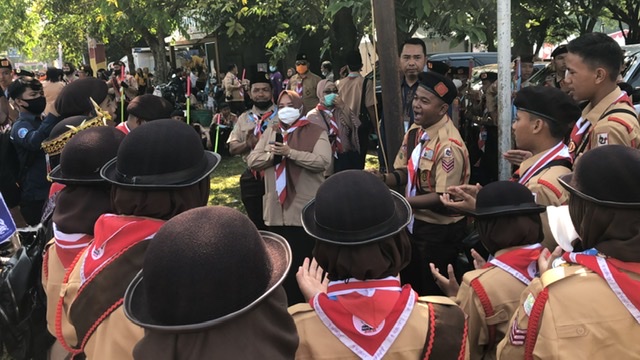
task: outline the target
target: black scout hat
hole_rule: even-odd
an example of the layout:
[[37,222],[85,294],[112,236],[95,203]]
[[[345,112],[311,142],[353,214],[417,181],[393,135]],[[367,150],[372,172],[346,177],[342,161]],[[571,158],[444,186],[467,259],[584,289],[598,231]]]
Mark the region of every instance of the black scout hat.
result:
[[457,88],[451,79],[433,71],[428,72],[424,72],[419,75],[419,85],[423,88],[435,95],[446,103],[450,105],[457,95]]
[[502,215],[514,215],[545,212],[546,207],[536,204],[534,196],[529,189],[525,186],[516,182],[506,181],[497,181],[489,184],[482,188],[478,193],[476,200],[476,210],[469,212],[478,218],[499,216]]
[[13,67],[10,61],[6,58],[0,58],[0,69],[3,68],[10,69],[8,70],[13,70]]
[[219,164],[220,158],[218,154],[208,151],[204,151],[199,136],[189,124],[171,119],[160,119],[136,128],[129,133],[119,148],[117,157],[108,162],[101,170],[101,177],[114,184],[125,187],[144,188],[178,188],[193,185],[208,176]]
[[383,239],[402,231],[411,219],[411,208],[403,196],[390,189],[371,173],[360,170],[343,171],[328,178],[319,188],[315,197],[302,209],[302,224],[306,232],[310,235],[321,241],[342,245],[356,245],[368,243]]
[[480,79],[483,80],[487,80],[493,82],[497,80],[498,78],[498,77],[497,73],[493,72],[485,72],[480,75]]
[[64,184],[77,184],[98,183],[106,181],[100,175],[100,170],[104,164],[116,156],[119,145],[125,137],[124,133],[112,127],[104,126],[87,129],[79,133],[71,139],[63,149],[60,159],[60,164],[50,172],[50,177],[53,181]]
[[296,61],[308,61],[308,58],[306,53],[298,53],[296,57]]
[[551,54],[551,57],[555,58],[555,57],[568,52],[566,45],[561,45],[557,47],[556,47]]
[[[157,233],[147,249],[142,270],[132,281],[125,294],[124,310],[127,317],[136,324],[148,329],[169,332],[193,331],[218,325],[248,311],[257,305],[278,287],[284,279],[292,262],[291,250],[286,240],[277,234],[258,230],[247,217],[236,210],[220,206],[195,208],[176,216],[167,222]],[[177,269],[175,264],[188,264]]]
[[429,70],[430,71],[434,71],[440,74],[445,75],[451,70],[450,66],[446,63],[442,61],[427,61],[427,66]]
[[133,115],[142,120],[149,121],[160,119],[165,119],[170,117],[174,107],[164,98],[150,94],[145,94],[136,97],[132,100],[127,107],[127,112],[132,115]]
[[260,71],[255,73],[255,74],[251,79],[251,85],[261,83],[263,83],[271,85],[271,82],[269,74],[265,72]]
[[78,79],[63,87],[55,102],[55,107],[58,113],[63,117],[67,117],[77,115],[85,115],[89,113],[95,108],[90,99],[93,99],[98,105],[102,103],[107,96],[108,92],[108,87],[105,82],[96,78],[88,78]]
[[577,196],[595,204],[611,207],[634,208],[640,208],[640,193],[637,182],[640,177],[640,150],[620,145],[606,145],[608,146],[597,147],[584,153],[575,164],[574,172],[560,177],[559,183],[570,192],[572,196]]
[[530,86],[523,88],[517,92],[514,102],[514,106],[519,110],[525,111],[551,121],[564,124],[569,124],[574,123],[581,117],[581,111],[578,105],[573,98],[559,89],[554,87],[540,86]]

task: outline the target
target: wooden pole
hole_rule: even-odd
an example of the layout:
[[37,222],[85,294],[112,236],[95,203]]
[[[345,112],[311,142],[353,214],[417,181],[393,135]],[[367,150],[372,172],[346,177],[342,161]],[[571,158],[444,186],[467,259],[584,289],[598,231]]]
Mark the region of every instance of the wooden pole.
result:
[[387,171],[393,171],[393,163],[402,143],[404,133],[402,111],[401,84],[399,70],[399,61],[394,0],[373,0],[373,13],[376,30],[375,34],[377,38],[378,47],[379,69],[382,90],[383,114],[386,145],[385,151],[388,164]]

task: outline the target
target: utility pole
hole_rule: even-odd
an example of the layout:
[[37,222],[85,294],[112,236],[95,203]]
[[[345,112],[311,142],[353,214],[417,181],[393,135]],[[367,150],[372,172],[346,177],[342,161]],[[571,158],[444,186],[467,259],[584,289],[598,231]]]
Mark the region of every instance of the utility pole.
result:
[[499,142],[498,147],[499,169],[499,180],[508,180],[511,176],[511,164],[501,156],[503,153],[511,149],[512,144],[511,139],[512,108],[511,97],[512,92],[511,63],[511,4],[510,0],[497,0],[497,9],[498,71],[498,134]]
[[375,34],[376,42],[384,45],[377,47],[382,93],[384,128],[386,146],[385,151],[388,164],[387,171],[392,171],[393,163],[401,145],[404,134],[402,113],[401,86],[399,72],[399,62],[397,37],[396,32],[395,7],[394,0],[372,0],[374,21],[376,29]]

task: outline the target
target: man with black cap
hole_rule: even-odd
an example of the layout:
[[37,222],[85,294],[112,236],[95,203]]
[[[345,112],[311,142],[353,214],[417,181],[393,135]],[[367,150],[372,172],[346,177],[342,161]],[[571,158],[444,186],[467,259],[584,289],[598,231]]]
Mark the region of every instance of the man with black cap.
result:
[[40,221],[44,204],[49,195],[50,184],[47,178],[45,154],[41,147],[42,142],[48,137],[51,131],[60,119],[52,113],[42,120],[42,113],[47,105],[44,97],[41,83],[34,78],[22,77],[11,83],[8,89],[9,95],[20,111],[20,115],[12,127],[10,137],[15,147],[20,163],[20,169],[18,179],[21,189],[20,212],[28,225],[37,225]]
[[128,118],[127,121],[119,123],[116,127],[126,135],[139,126],[147,122],[159,119],[163,119],[170,118],[174,107],[164,98],[150,94],[144,94],[136,97],[131,101],[127,107]]
[[557,88],[559,88],[565,92],[569,92],[564,80],[566,69],[566,64],[565,59],[567,55],[568,51],[566,45],[561,45],[556,47],[551,54],[551,56],[553,59],[553,64],[555,72],[552,76],[553,81],[553,85]]
[[[449,299],[442,297],[419,298],[410,285],[401,286],[398,274],[410,261],[412,248],[405,229],[411,218],[410,204],[398,193],[391,191],[371,174],[360,170],[347,170],[330,177],[318,190],[316,197],[303,209],[302,220],[305,231],[316,239],[313,261],[305,260],[298,270],[298,281],[308,303],[295,305],[290,308],[300,336],[300,345],[296,353],[296,359],[384,359],[463,359],[466,351],[466,325],[464,312]],[[330,281],[322,280],[323,269]]]
[[111,203],[114,213],[101,215],[95,224],[93,242],[76,257],[64,278],[56,315],[56,336],[65,349],[74,355],[84,352],[89,359],[130,359],[134,345],[143,337],[143,330],[126,319],[122,307],[123,297],[127,286],[141,269],[147,247],[159,228],[170,218],[187,210],[207,204],[210,184],[209,175],[219,163],[219,155],[203,150],[198,136],[189,125],[169,118],[154,121],[137,128],[127,135],[120,145],[117,157],[106,163],[100,171],[102,178],[111,183]]
[[495,359],[497,343],[509,332],[508,321],[515,312],[522,292],[537,274],[537,261],[543,249],[540,243],[543,237],[543,232],[540,214],[545,211],[545,207],[537,204],[531,192],[524,185],[508,181],[491,182],[478,192],[476,207],[469,212],[476,218],[476,224],[481,242],[493,257],[486,265],[464,274],[462,284],[458,286],[452,266],[448,266],[449,278],[442,276],[437,268],[431,264],[431,270],[438,283],[448,296],[456,297],[456,301],[468,316],[469,328],[469,346],[471,359]]
[[358,129],[358,137],[360,140],[360,149],[359,168],[364,168],[365,160],[368,148],[368,141],[369,135],[375,131],[377,134],[376,125],[375,106],[376,102],[375,93],[373,89],[373,81],[366,80],[360,73],[363,66],[360,52],[355,50],[349,52],[346,56],[348,71],[348,75],[336,82],[341,99],[351,110],[360,121],[361,125]]
[[[286,294],[281,285],[292,262],[291,251],[285,239],[274,233],[257,230],[248,218],[236,210],[220,206],[192,209],[169,220],[158,232],[149,246],[143,264],[143,270],[131,282],[126,292],[124,309],[127,316],[133,323],[145,328],[145,335],[133,350],[133,358],[161,360],[240,359],[293,359],[298,345],[298,338],[295,325],[286,308]],[[175,264],[191,264],[176,272]],[[207,251],[192,251],[200,248]]]
[[468,182],[470,169],[467,149],[458,131],[447,114],[448,108],[458,93],[452,80],[434,72],[421,73],[413,104],[413,110],[415,123],[406,134],[394,164],[395,172],[377,175],[389,186],[406,185],[406,196],[413,209],[415,220],[407,227],[412,236],[412,261],[402,274],[403,281],[410,284],[420,295],[443,294],[429,273],[427,263],[432,262],[444,271],[447,264],[454,263],[462,240],[466,233],[466,225],[463,216],[448,212],[440,201],[439,194],[445,193],[449,186],[462,185]]
[[[272,91],[270,77],[266,72],[257,72],[251,82],[250,95],[253,102],[253,108],[241,114],[228,139],[229,152],[233,155],[241,155],[245,163],[248,155],[255,146],[266,129],[278,122],[277,109],[272,100]],[[247,214],[258,229],[266,229],[263,218],[263,208],[262,197],[265,193],[264,186],[264,180],[261,172],[252,171],[248,168],[240,175],[240,186],[241,198]]]
[[580,238],[582,252],[561,253],[559,248],[550,255],[547,250],[540,262],[540,277],[534,279],[523,292],[516,311],[509,324],[510,332],[498,346],[497,359],[636,359],[640,351],[640,253],[640,224],[637,220],[640,216],[640,193],[636,182],[640,175],[640,151],[620,145],[611,145],[587,151],[576,164],[574,173],[561,177],[561,184],[570,192],[569,209],[571,220]]
[[446,62],[442,61],[427,61],[427,67],[428,71],[434,71],[442,75],[451,77],[451,68]]
[[620,46],[608,35],[601,33],[589,33],[572,40],[567,46],[566,62],[567,70],[564,80],[569,90],[569,94],[577,101],[583,101],[587,102],[582,112],[582,116],[575,125],[571,133],[569,147],[572,156],[575,160],[583,153],[597,147],[613,144],[618,144],[636,148],[640,148],[640,127],[638,123],[638,117],[632,102],[627,93],[622,91],[617,85],[617,81],[624,58]]
[[319,76],[311,72],[309,69],[310,64],[307,55],[304,53],[299,53],[296,58],[296,73],[290,80],[287,86],[287,90],[292,90],[297,92],[302,99],[305,113],[313,109],[319,103],[319,99],[317,96],[317,86],[320,80],[323,80]]

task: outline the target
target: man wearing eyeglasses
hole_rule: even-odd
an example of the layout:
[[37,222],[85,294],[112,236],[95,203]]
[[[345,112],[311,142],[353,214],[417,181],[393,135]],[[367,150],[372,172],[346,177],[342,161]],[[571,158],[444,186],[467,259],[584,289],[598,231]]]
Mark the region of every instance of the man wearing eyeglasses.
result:
[[296,73],[290,80],[286,89],[296,91],[301,96],[303,103],[303,112],[306,113],[314,108],[319,103],[319,99],[317,95],[317,87],[320,80],[322,80],[319,76],[313,73],[309,69],[309,63],[307,55],[303,53],[297,54],[296,63]]

